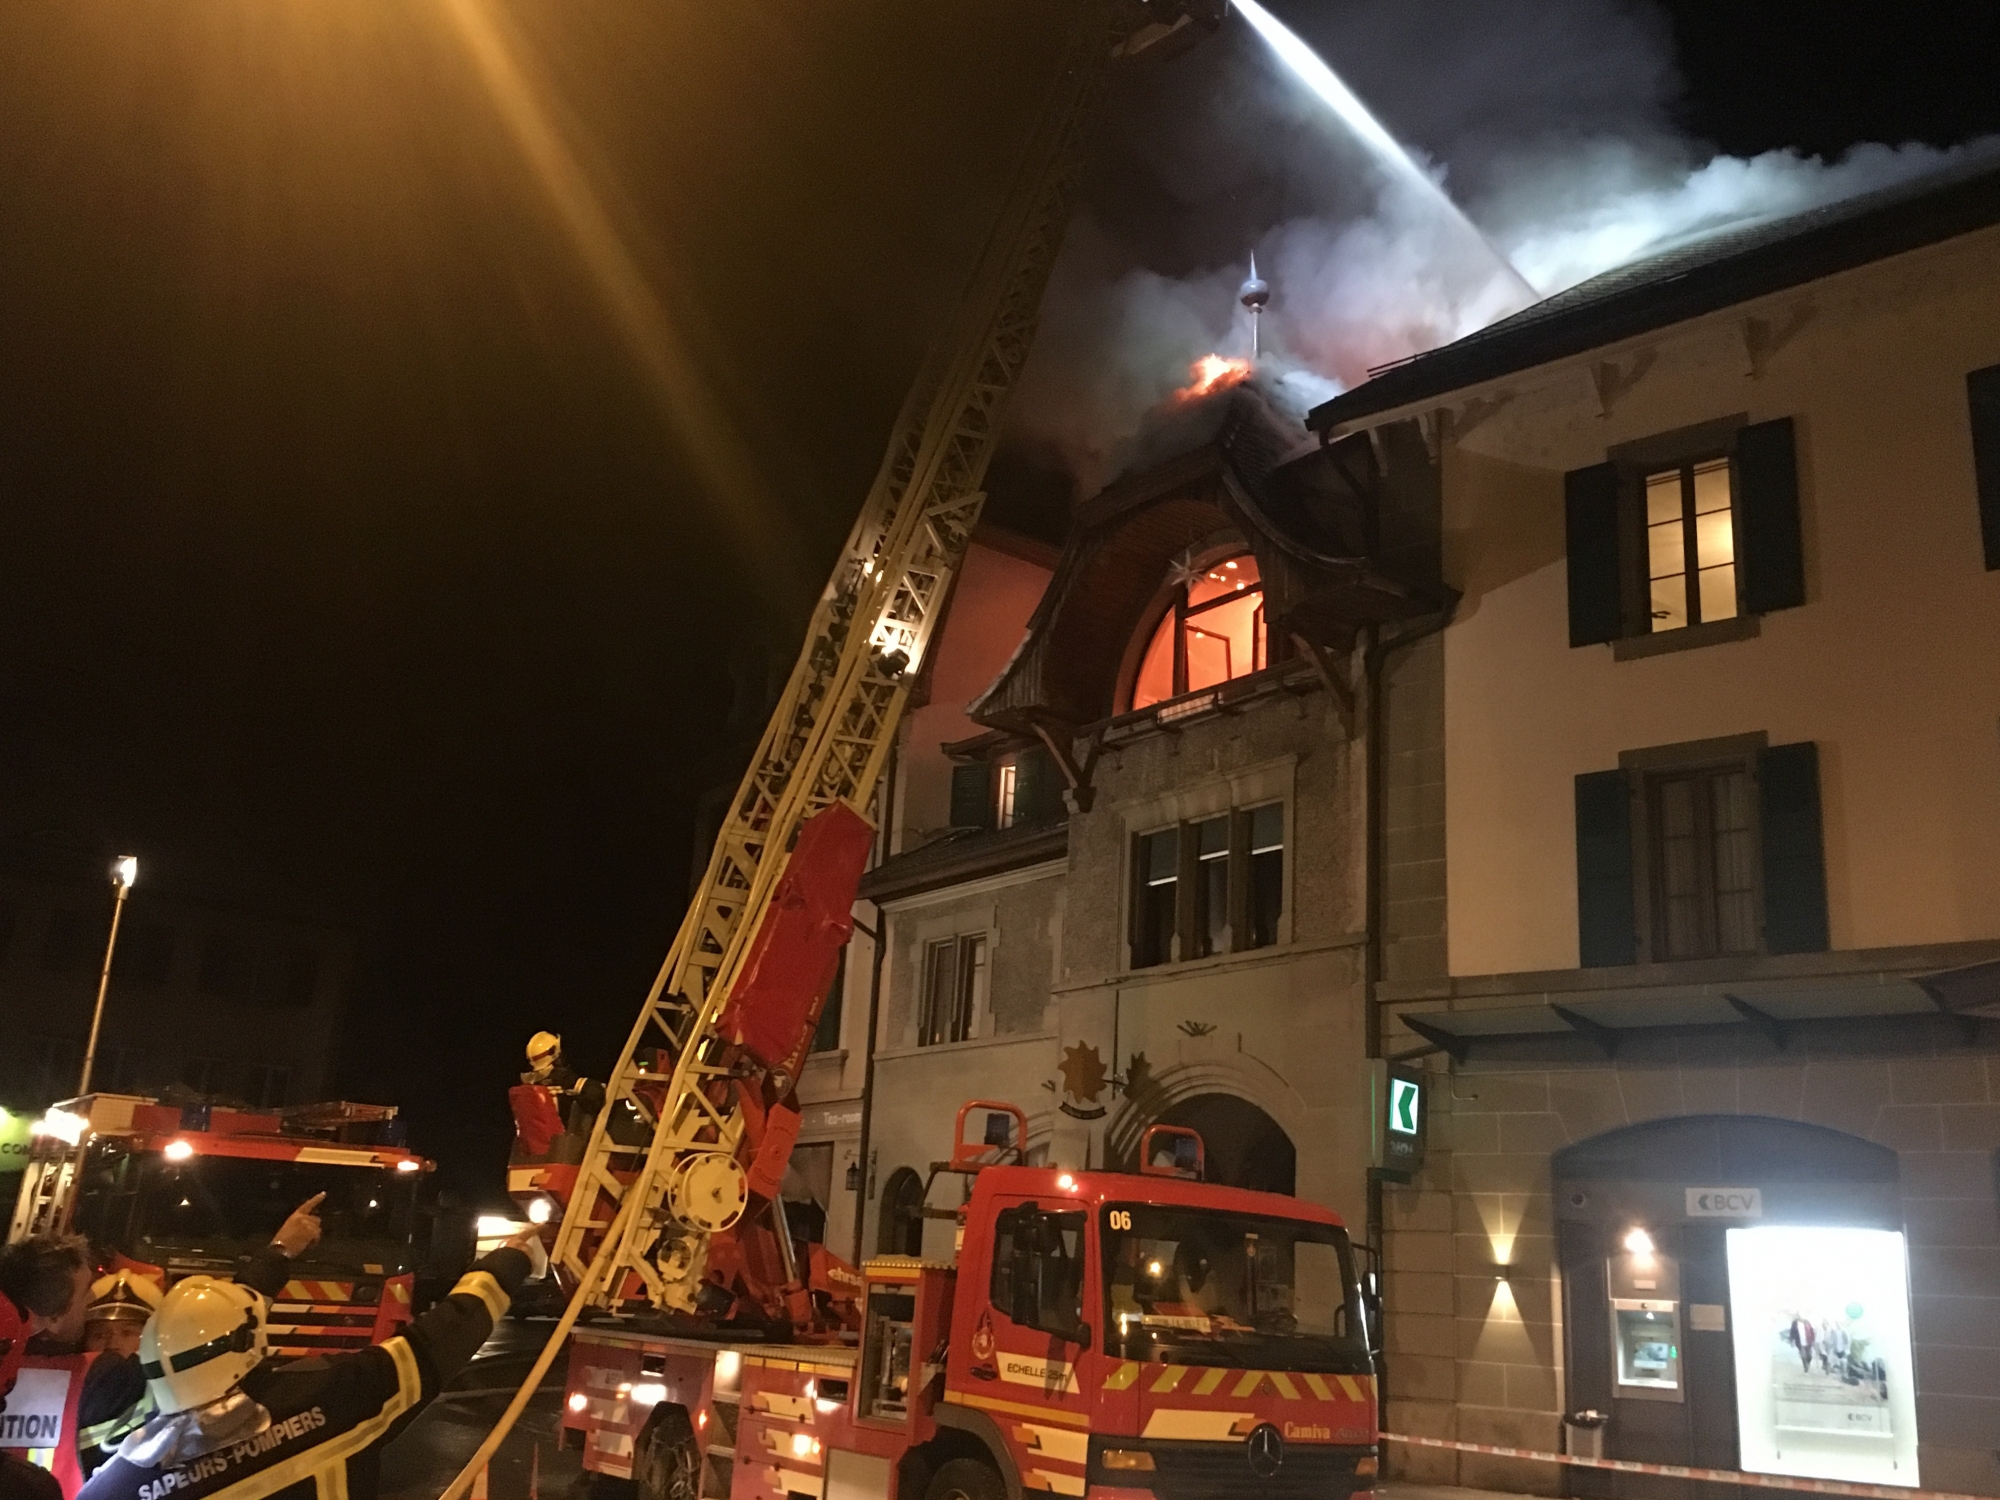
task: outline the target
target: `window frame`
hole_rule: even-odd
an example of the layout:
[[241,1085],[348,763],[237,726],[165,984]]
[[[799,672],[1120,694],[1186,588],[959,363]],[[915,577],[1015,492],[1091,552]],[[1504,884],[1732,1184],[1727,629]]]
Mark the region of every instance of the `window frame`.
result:
[[[916,1019],[916,1046],[923,1047],[951,1046],[980,1039],[985,1033],[982,1023],[991,1002],[991,936],[985,929],[930,938],[922,944],[919,975],[919,1002]],[[949,1000],[951,1011],[942,1030],[938,1026],[936,979],[940,960],[950,955]],[[961,1018],[964,1031],[959,1035],[951,1035]]]
[[[1242,538],[1230,536],[1211,539],[1184,550],[1169,562],[1169,577],[1143,614],[1139,626],[1128,643],[1115,701],[1117,716],[1152,713],[1161,707],[1198,693],[1213,692],[1282,667],[1292,658],[1290,636],[1271,628],[1268,606],[1270,585],[1254,549]],[[1263,661],[1249,671],[1199,689],[1187,687],[1186,633],[1188,620],[1236,600],[1234,592],[1189,608],[1186,598],[1195,579],[1211,569],[1247,556],[1258,566],[1259,578],[1254,586],[1261,599],[1257,613],[1262,617]],[[1157,634],[1172,619],[1171,694],[1142,706],[1135,703],[1140,677]],[[1190,575],[1185,582],[1173,583],[1171,572],[1184,569]]]
[[[1605,459],[1617,473],[1617,510],[1622,630],[1613,643],[1615,656],[1622,659],[1758,635],[1761,616],[1750,608],[1745,595],[1742,482],[1737,453],[1740,432],[1751,424],[1747,412],[1723,417],[1608,448]],[[1698,569],[1694,568],[1695,529],[1692,524],[1691,473],[1696,466],[1720,459],[1728,462],[1736,614],[1711,622],[1692,617],[1683,626],[1656,632],[1652,627],[1646,477],[1670,469],[1682,470],[1685,575],[1689,592],[1698,595]]]
[[[1767,747],[1768,735],[1760,733],[1625,752],[1619,758],[1630,789],[1634,914],[1637,941],[1635,958],[1638,963],[1682,963],[1761,955],[1769,952],[1765,929],[1765,883],[1761,791],[1758,775],[1758,756]],[[1753,948],[1726,952],[1718,946],[1704,954],[1676,956],[1665,953],[1665,912],[1657,806],[1658,788],[1666,781],[1736,770],[1745,774],[1749,789],[1749,821],[1745,834],[1752,850],[1752,925],[1757,936]],[[1719,923],[1712,869],[1706,872],[1708,907],[1705,919],[1713,930]]]
[[[1272,796],[1183,817],[1169,825],[1134,828],[1129,837],[1127,967],[1132,973],[1282,947],[1290,938],[1284,920],[1290,909],[1289,797]],[[1277,808],[1280,864],[1277,910],[1270,915],[1268,942],[1256,943],[1254,827],[1256,815],[1267,808]],[[1151,880],[1150,841],[1170,832],[1176,839],[1172,924],[1165,937],[1163,957],[1142,959],[1142,936],[1149,936],[1147,890],[1170,882]],[[1226,861],[1224,921],[1220,924],[1223,946],[1212,946],[1213,916],[1205,899],[1209,884],[1204,866],[1219,860]],[[1205,853],[1201,846],[1201,829],[1226,819],[1226,844]]]
[[[1637,577],[1625,580],[1634,591],[1630,623],[1643,624],[1639,639],[1678,636],[1682,631],[1725,624],[1745,615],[1740,547],[1740,482],[1733,450],[1713,450],[1666,462],[1636,465],[1622,479],[1637,502],[1630,523],[1637,528]],[[1732,612],[1711,621],[1703,617],[1696,478],[1696,472],[1716,463],[1724,464],[1729,493],[1728,512],[1731,530]],[[1680,491],[1679,524],[1683,527],[1681,584],[1684,624],[1659,630],[1654,627],[1650,534],[1654,524],[1650,512],[1650,480],[1669,471],[1677,475]]]

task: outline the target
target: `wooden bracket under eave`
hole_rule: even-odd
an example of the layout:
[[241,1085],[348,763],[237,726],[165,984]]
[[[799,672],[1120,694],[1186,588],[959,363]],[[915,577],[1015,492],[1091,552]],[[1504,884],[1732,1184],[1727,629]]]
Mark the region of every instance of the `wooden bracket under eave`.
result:
[[1066,724],[1051,725],[1037,718],[1031,726],[1064,775],[1066,783],[1065,799],[1074,813],[1089,812],[1095,795],[1092,780],[1095,766],[1102,752],[1102,728],[1095,730],[1085,737],[1085,751],[1080,761],[1075,753],[1076,735],[1072,727]]
[[1356,731],[1356,696],[1343,665],[1337,662],[1326,649],[1300,632],[1292,632],[1292,640],[1313,666],[1318,677],[1333,700],[1336,712],[1347,738],[1354,739]]

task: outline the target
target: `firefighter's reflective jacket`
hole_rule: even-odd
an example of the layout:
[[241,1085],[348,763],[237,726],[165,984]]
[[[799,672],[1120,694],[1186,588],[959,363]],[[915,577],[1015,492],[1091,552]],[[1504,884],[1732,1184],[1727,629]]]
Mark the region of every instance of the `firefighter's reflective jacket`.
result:
[[387,1343],[354,1352],[264,1363],[246,1377],[240,1388],[268,1411],[271,1420],[264,1430],[175,1466],[147,1468],[119,1455],[103,1466],[81,1491],[80,1500],[374,1500],[378,1489],[380,1449],[471,1359],[530,1272],[529,1257],[522,1251],[503,1248],[485,1257],[444,1300]]
[[[93,1360],[85,1374],[78,1404],[76,1443],[81,1472],[87,1478],[111,1456],[123,1439],[156,1415],[137,1356],[106,1351]],[[273,1243],[254,1255],[236,1280],[270,1299],[282,1289],[292,1262],[281,1248]],[[61,1352],[37,1350],[31,1342],[30,1352]]]

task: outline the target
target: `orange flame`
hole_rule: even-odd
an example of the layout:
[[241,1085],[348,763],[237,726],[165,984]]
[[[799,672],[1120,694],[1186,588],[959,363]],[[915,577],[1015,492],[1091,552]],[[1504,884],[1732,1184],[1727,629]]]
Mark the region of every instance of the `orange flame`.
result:
[[1190,365],[1190,383],[1173,393],[1177,402],[1188,402],[1202,399],[1220,390],[1228,389],[1247,380],[1253,371],[1249,359],[1231,358],[1211,353],[1198,358]]

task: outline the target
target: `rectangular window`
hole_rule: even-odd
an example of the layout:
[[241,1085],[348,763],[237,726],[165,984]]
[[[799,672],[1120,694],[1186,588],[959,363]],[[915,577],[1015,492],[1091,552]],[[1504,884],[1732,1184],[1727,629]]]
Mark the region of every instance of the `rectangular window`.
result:
[[1192,956],[1203,957],[1230,951],[1230,817],[1220,816],[1192,825],[1195,859],[1195,914],[1194,919],[1195,951]]
[[1733,491],[1729,458],[1721,456],[1650,472],[1644,478],[1650,629],[1653,633],[1735,617],[1738,612]]
[[1685,772],[1656,773],[1646,779],[1652,850],[1653,957],[1657,960],[1676,960],[1758,951],[1755,839],[1750,772],[1745,764]]
[[1249,828],[1248,941],[1242,946],[1253,949],[1274,945],[1278,940],[1279,922],[1283,909],[1284,863],[1283,840],[1283,804],[1271,803],[1253,809],[1246,815]]
[[1615,654],[1619,660],[1757,634],[1759,616],[1806,602],[1796,430],[1791,418],[1748,424],[1739,415],[1613,447],[1604,462],[1565,475],[1565,537],[1570,645],[1622,642]]
[[1137,878],[1134,915],[1133,967],[1148,967],[1174,961],[1178,908],[1179,830],[1169,829],[1141,836],[1136,842],[1136,864]]
[[997,809],[996,826],[1000,828],[1012,827],[1016,820],[1017,802],[1018,766],[1011,763],[999,766],[997,780]]
[[1579,961],[1585,967],[1708,959],[1731,955],[1818,952],[1830,947],[1817,749],[1810,741],[1772,747],[1762,733],[1624,752],[1618,770],[1585,773],[1576,778],[1576,854]]
[[935,1045],[965,1041],[976,1035],[977,1021],[984,1008],[987,991],[987,936],[983,933],[962,935],[929,943],[925,953],[923,1001],[918,1040],[920,1045]]
[[1250,809],[1241,809],[1135,838],[1132,898],[1132,967],[1141,968],[1270,946],[1278,942],[1284,897],[1283,803],[1273,803]]

